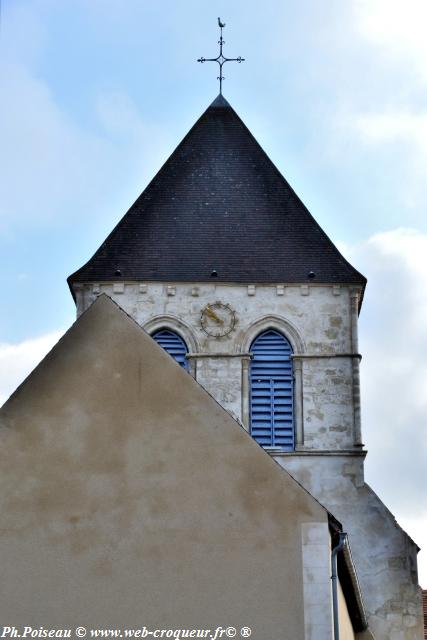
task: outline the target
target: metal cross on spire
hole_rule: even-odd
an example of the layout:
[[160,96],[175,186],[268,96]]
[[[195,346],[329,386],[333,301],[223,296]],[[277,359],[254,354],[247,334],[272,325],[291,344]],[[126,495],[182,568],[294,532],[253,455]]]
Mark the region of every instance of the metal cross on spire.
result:
[[233,58],[228,58],[223,55],[223,46],[225,43],[222,36],[222,30],[226,25],[218,17],[218,24],[220,28],[220,39],[218,43],[220,47],[219,55],[215,58],[207,59],[203,57],[200,58],[196,61],[203,63],[207,61],[211,61],[219,63],[219,74],[220,74],[217,78],[220,84],[220,93],[222,96],[222,82],[225,78],[222,74],[222,68],[225,63],[229,61],[235,61],[239,63],[243,62],[245,59],[241,57]]

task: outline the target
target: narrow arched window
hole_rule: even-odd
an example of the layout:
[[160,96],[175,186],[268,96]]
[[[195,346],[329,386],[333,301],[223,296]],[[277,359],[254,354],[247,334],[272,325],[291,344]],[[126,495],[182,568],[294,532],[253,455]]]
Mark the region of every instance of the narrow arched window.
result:
[[188,362],[186,355],[188,352],[187,346],[183,339],[179,335],[172,331],[167,329],[162,329],[152,335],[153,339],[173,357],[184,369],[188,370]]
[[253,355],[250,368],[250,392],[251,434],[258,443],[265,447],[276,447],[290,451],[294,449],[293,391],[292,348],[287,339],[280,333],[274,330],[267,330],[260,334],[252,343],[250,350]]

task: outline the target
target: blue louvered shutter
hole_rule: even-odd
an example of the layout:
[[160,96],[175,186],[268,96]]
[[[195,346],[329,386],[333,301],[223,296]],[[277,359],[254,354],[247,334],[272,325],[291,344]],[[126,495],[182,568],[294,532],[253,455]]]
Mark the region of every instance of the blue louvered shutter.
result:
[[173,332],[165,329],[157,332],[152,336],[154,340],[172,356],[184,369],[188,370],[188,362],[186,356],[188,351],[185,343],[180,336]]
[[292,349],[286,338],[276,331],[268,330],[259,335],[252,344],[250,350],[253,355],[250,371],[250,390],[251,434],[258,443],[265,447],[278,447],[290,451],[294,449],[293,398],[293,388]]

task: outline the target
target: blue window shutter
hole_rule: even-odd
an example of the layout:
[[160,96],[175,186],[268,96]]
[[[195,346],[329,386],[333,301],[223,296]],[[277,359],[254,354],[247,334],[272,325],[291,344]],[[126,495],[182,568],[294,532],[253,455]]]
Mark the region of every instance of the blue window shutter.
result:
[[253,342],[250,350],[253,355],[250,370],[250,391],[251,433],[255,440],[264,447],[276,447],[290,451],[294,449],[293,398],[293,387],[292,348],[286,338],[276,331],[269,330],[260,334]]
[[184,369],[188,370],[188,362],[186,356],[188,350],[186,345],[180,336],[173,332],[165,329],[166,330],[161,330],[152,335],[153,339],[179,363]]

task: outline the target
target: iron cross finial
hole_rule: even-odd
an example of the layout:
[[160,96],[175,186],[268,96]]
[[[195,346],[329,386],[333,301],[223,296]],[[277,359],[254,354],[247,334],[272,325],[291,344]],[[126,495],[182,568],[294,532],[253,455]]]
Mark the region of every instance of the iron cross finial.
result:
[[219,63],[219,72],[220,74],[217,78],[220,84],[220,93],[222,96],[222,82],[225,78],[222,74],[222,68],[225,63],[229,61],[236,61],[239,63],[243,62],[245,59],[241,57],[233,58],[228,58],[223,55],[223,46],[225,43],[222,36],[222,30],[226,25],[218,17],[218,24],[220,28],[220,39],[218,43],[220,47],[219,55],[215,58],[207,59],[203,57],[200,58],[196,61],[203,63],[207,61],[211,61]]

